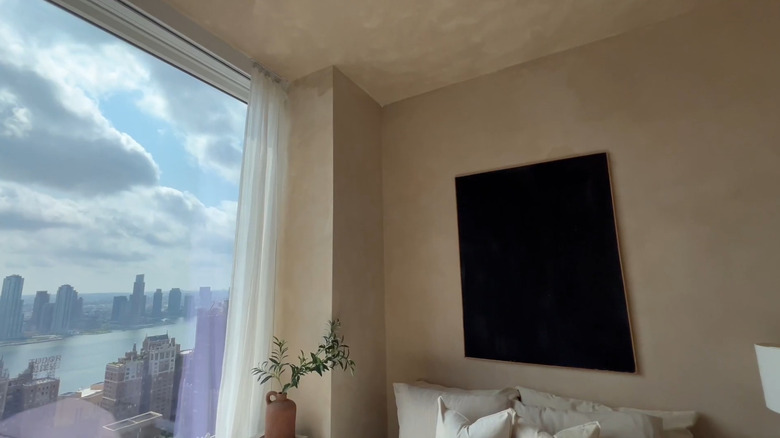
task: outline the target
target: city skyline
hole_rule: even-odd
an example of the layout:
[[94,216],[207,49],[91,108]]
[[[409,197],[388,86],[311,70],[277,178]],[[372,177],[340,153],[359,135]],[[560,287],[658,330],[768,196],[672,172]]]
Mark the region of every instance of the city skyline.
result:
[[[42,288],[34,289],[27,287],[28,277],[15,271],[5,275],[0,271],[0,278],[6,278],[10,276],[19,276],[24,279],[24,285],[21,296],[24,298],[34,298],[38,292],[47,292],[56,294],[57,290],[60,286],[74,284],[67,281],[58,283],[54,282],[47,282],[48,285],[50,283],[54,286],[47,288]],[[101,290],[97,291],[83,291],[76,286],[73,287],[78,290],[79,296],[88,295],[103,295],[132,293],[132,288],[128,289],[127,287],[117,286],[112,289]],[[159,289],[163,291],[169,291],[173,289],[178,289],[184,294],[199,294],[200,290],[204,286],[200,285],[184,288],[179,286],[163,287],[156,285],[153,286],[154,290]],[[225,285],[220,287],[208,286],[213,292],[226,292],[230,290],[229,286]],[[137,274],[132,274],[127,278],[134,278]]]
[[[171,288],[166,297],[159,287],[151,294],[152,300],[147,299],[145,274],[136,274],[131,293],[113,293],[110,311],[92,311],[89,315],[85,315],[85,300],[71,284],[64,284],[58,287],[56,294],[51,294],[47,291],[36,291],[31,307],[25,304],[22,293],[25,280],[22,276],[16,274],[4,277],[0,301],[0,341],[10,341],[17,342],[31,339],[38,335],[67,335],[123,328],[140,327],[164,323],[170,318],[193,317],[197,308],[208,308],[213,302],[213,292],[210,286],[201,286],[197,293],[183,293],[180,288]],[[167,305],[163,308],[164,300]]]

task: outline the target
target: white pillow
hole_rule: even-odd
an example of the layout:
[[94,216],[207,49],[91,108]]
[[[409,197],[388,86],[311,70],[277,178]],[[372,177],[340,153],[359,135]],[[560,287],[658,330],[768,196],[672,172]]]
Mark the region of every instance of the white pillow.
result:
[[[574,410],[582,412],[608,412],[616,410],[608,406],[597,402],[564,397],[528,388],[519,386],[515,388],[519,391],[521,401],[527,405],[545,407],[564,410]],[[664,438],[677,438],[692,437],[691,433],[687,430],[695,425],[698,415],[696,411],[669,411],[643,410],[631,408],[616,408],[617,411],[638,413],[660,418],[663,424]]]
[[438,410],[437,400],[441,395],[448,407],[459,412],[468,418],[479,418],[511,408],[511,401],[506,391],[496,391],[486,394],[481,393],[473,394],[466,390],[454,391],[422,387],[400,383],[393,383],[399,424],[399,438],[430,438],[435,436]]
[[549,433],[594,421],[599,422],[601,429],[600,434],[601,438],[662,438],[662,427],[660,419],[645,415],[636,413],[612,411],[608,412],[580,412],[572,410],[561,410],[550,408],[527,405],[518,401],[514,403],[515,411],[523,420],[539,427]]
[[698,418],[698,413],[694,411],[668,411],[646,410],[624,407],[620,407],[616,410],[623,412],[635,412],[660,418],[662,419],[664,431],[668,431],[682,429],[689,429],[694,426]]
[[512,430],[515,414],[512,409],[507,409],[500,412],[479,418],[475,421],[472,421],[459,412],[448,408],[445,403],[443,397],[439,396],[437,401],[438,409],[436,431],[435,438],[511,438]]
[[583,412],[608,412],[614,410],[609,407],[600,403],[591,401],[562,397],[555,394],[548,393],[524,387],[518,386],[516,388],[520,394],[520,401],[526,405],[552,408],[562,410],[573,410]]
[[504,396],[512,401],[517,400],[520,394],[517,388],[491,389],[487,389],[471,390],[454,387],[450,387],[428,382],[424,380],[418,380],[412,385],[419,387],[439,390],[443,392],[459,394],[484,395],[500,395]]
[[555,435],[551,435],[538,427],[527,422],[518,416],[515,420],[515,424],[513,429],[512,438],[599,438],[600,434],[600,426],[598,422],[592,422],[576,426],[559,431]]
[[591,422],[560,431],[554,435],[554,438],[600,438],[600,424],[597,422]]

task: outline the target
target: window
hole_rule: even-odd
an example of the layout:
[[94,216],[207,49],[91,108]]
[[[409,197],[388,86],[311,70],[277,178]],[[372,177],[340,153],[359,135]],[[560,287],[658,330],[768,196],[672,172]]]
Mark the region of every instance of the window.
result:
[[[0,0],[0,195],[0,280],[0,436],[57,436],[79,429],[86,437],[108,429],[122,436],[138,433],[190,437],[213,433],[230,285],[239,177],[246,105],[242,102],[249,84],[247,77],[115,1],[56,0],[70,9],[93,18],[119,34],[152,51],[156,57],[43,0]],[[160,60],[160,56],[188,69],[188,73]],[[192,76],[206,79],[218,89]]]

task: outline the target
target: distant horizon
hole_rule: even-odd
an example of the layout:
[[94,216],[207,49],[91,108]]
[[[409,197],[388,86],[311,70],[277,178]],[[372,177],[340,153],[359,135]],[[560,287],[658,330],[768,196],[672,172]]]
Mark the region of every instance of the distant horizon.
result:
[[[81,295],[114,295],[118,294],[122,295],[125,294],[132,295],[132,291],[126,292],[83,292],[83,293],[76,288],[73,288]],[[198,293],[198,290],[186,289],[179,288],[183,294],[190,293]],[[221,289],[217,289],[211,288],[211,292],[229,292],[229,288]],[[157,288],[151,290],[145,290],[144,294],[149,293],[154,293]],[[34,296],[38,291],[31,294],[27,294],[23,293],[22,296]],[[165,293],[169,293],[172,288],[167,289],[161,289]],[[43,290],[47,292],[52,293],[50,290]],[[54,293],[56,296],[56,289]]]
[[[88,295],[132,295],[132,291],[124,292],[81,292],[74,285],[74,289],[79,293],[79,296]],[[179,288],[183,294],[192,293],[198,293],[200,290],[187,289]],[[216,289],[212,287],[211,290],[213,292],[230,292],[229,288],[222,288]],[[27,293],[23,291],[22,296],[23,297],[27,296],[34,297],[38,291],[35,291],[31,293]],[[155,288],[150,290],[149,289],[145,290],[144,294],[152,293],[153,295],[157,288]],[[47,292],[51,295],[56,295],[56,289],[52,290],[42,290]],[[163,293],[169,293],[172,288],[162,289]]]
[[[117,294],[132,294],[132,282],[131,282],[128,291],[102,291],[96,292],[92,291],[82,292],[74,283],[63,283],[52,289],[40,289],[32,291],[26,291],[27,287],[23,287],[21,296],[35,296],[38,291],[45,291],[51,294],[56,294],[58,288],[63,285],[71,285],[80,295]],[[146,287],[146,284],[144,293],[153,293],[158,289],[160,289],[167,294],[172,289],[178,288],[184,293],[197,293],[201,287],[209,287],[212,292],[230,292],[230,287],[215,287],[207,285],[198,286],[194,289],[190,288],[174,287],[165,288],[151,287]],[[26,283],[27,279],[24,275],[18,274],[10,274],[1,276],[2,280],[8,277],[16,275],[21,276]],[[141,276],[146,274],[137,274]]]

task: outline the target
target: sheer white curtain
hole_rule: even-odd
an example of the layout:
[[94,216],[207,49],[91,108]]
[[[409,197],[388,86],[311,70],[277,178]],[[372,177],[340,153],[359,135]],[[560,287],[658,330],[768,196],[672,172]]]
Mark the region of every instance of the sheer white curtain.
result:
[[227,326],[225,351],[216,421],[216,438],[250,438],[262,432],[265,402],[263,390],[249,370],[268,357],[273,327],[273,320],[278,204],[280,182],[283,176],[287,126],[286,93],[281,85],[259,67],[255,65],[252,75],[246,127],[238,210],[233,272]]

